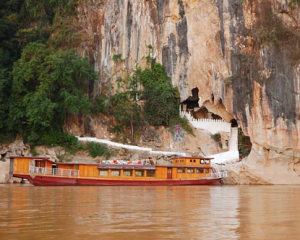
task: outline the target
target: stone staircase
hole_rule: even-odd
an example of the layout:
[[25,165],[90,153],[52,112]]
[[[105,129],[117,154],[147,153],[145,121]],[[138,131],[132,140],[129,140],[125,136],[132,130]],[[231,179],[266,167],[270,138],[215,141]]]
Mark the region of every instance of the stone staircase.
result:
[[231,127],[231,124],[226,122],[222,120],[206,119],[196,119],[187,111],[181,111],[181,117],[185,117],[194,128],[199,129],[203,129],[208,131],[213,134],[220,132],[226,132],[230,133],[229,142],[229,151],[209,156],[206,157],[209,157],[214,158],[213,163],[216,164],[223,164],[231,162],[234,162],[239,160],[238,142],[238,128],[236,127]]

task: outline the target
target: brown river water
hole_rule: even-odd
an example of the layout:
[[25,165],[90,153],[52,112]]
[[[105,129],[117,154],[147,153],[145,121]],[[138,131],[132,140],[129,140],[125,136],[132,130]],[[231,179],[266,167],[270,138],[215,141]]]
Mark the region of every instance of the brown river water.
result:
[[150,187],[63,187],[35,187],[28,185],[18,185],[0,185],[0,239],[4,240],[23,239],[21,240],[46,239],[142,239],[266,239],[300,239],[300,186],[188,186],[172,187],[168,186]]

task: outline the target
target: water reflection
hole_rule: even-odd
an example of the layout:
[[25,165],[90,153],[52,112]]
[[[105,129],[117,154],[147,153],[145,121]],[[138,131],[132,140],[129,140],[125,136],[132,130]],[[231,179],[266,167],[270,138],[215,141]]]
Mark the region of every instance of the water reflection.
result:
[[297,227],[297,216],[300,212],[297,201],[300,194],[300,186],[223,186],[149,187],[27,187],[20,185],[0,185],[0,239],[94,239],[99,236],[103,239],[278,239],[295,238],[300,232]]
[[300,239],[299,219],[300,209],[298,202],[300,198],[300,186],[286,186],[282,185],[280,186],[251,186],[242,189],[242,191],[238,218],[241,219],[241,226],[237,230],[244,239],[276,239],[280,240],[285,239]]

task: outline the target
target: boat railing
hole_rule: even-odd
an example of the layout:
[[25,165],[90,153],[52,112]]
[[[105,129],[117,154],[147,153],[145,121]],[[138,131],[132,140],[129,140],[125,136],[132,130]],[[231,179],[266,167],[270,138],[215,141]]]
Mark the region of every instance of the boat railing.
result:
[[32,174],[52,175],[55,176],[73,177],[79,177],[79,170],[71,169],[66,169],[52,168],[48,168],[38,167],[30,166],[29,169],[29,173]]
[[217,171],[219,172],[214,172],[207,174],[206,175],[207,178],[222,178],[227,177],[227,172],[225,171],[219,171],[221,172]]

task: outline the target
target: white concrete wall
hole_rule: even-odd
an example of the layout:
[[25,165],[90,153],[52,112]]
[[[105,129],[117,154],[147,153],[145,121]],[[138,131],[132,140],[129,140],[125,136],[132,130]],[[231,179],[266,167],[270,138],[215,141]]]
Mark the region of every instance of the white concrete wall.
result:
[[217,154],[206,157],[214,158],[211,163],[220,164],[226,164],[226,163],[239,161],[238,140],[238,128],[231,128],[231,123],[228,123],[222,120],[206,119],[197,119],[193,118],[189,112],[187,112],[181,111],[181,117],[183,117],[187,118],[189,122],[194,128],[207,130],[208,131],[213,134],[215,134],[221,132],[225,132],[230,133],[229,142],[229,151],[227,152]]
[[127,145],[110,141],[109,140],[99,139],[91,137],[81,137],[77,136],[75,137],[79,140],[77,141],[88,142],[95,142],[118,148],[131,149],[131,150],[142,151],[148,151],[150,157],[150,154],[167,155],[173,155],[178,156],[176,155],[183,156],[187,156],[186,153],[182,152],[172,152],[160,151],[156,151],[152,150],[152,148],[139,147],[137,146]]
[[232,151],[238,151],[238,128],[236,127],[232,128],[231,127],[231,132],[229,140],[229,150]]
[[222,153],[221,153],[209,156],[206,157],[213,158],[215,158],[212,161],[213,164],[225,164],[227,163],[239,161],[239,152],[237,151],[230,151]]
[[231,131],[231,123],[228,123],[222,120],[206,119],[196,119],[191,116],[190,113],[181,111],[181,117],[184,117],[188,119],[190,123],[194,128],[203,129],[208,131],[213,134],[215,134],[221,132],[225,132],[230,133]]

